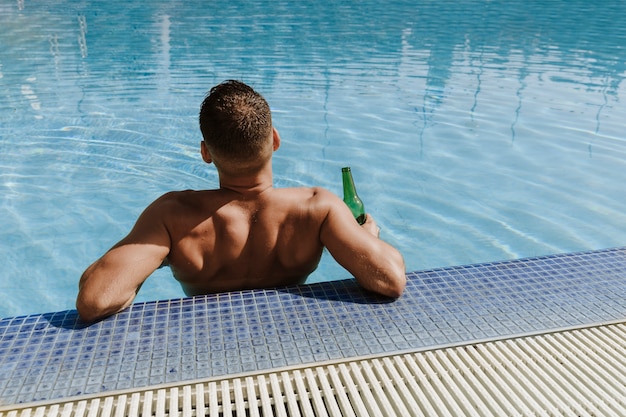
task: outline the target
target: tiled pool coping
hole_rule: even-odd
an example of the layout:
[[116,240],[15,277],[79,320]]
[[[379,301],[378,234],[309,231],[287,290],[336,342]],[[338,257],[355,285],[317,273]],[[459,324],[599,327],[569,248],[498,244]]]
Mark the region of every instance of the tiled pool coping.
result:
[[236,292],[190,298],[136,304],[123,312],[91,326],[85,326],[78,322],[75,310],[0,320],[0,405],[52,399],[253,371],[345,358],[428,348],[626,319],[626,247],[447,268],[407,273],[407,288],[403,297],[393,301],[364,292],[351,280],[267,290]]

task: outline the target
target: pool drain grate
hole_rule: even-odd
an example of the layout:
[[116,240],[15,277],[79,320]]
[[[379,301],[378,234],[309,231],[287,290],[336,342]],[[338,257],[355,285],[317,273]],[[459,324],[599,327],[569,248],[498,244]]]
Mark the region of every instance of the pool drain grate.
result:
[[64,416],[68,417],[125,416],[321,416],[428,416],[579,415],[626,415],[626,324],[621,323],[588,328],[410,353],[293,368],[254,374],[124,392],[106,393],[99,396],[57,400],[53,403],[40,403],[0,407],[0,417]]

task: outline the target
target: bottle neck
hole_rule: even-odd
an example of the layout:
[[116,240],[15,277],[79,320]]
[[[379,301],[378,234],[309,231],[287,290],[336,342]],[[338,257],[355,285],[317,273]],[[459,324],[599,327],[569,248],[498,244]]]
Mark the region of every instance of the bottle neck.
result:
[[363,224],[366,220],[366,216],[364,206],[357,194],[355,185],[352,176],[351,171],[349,167],[342,168],[343,190],[343,199],[346,204],[359,224]]
[[342,168],[342,175],[343,185],[344,197],[350,195],[350,196],[355,195],[357,194],[356,189],[351,172],[350,168]]

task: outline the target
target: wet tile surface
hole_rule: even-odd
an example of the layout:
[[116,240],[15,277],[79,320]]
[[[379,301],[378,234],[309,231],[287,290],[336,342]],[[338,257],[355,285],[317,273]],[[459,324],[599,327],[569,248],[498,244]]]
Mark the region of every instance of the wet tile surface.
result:
[[348,280],[270,290],[247,291],[137,304],[123,312],[91,326],[85,326],[78,322],[75,310],[0,320],[0,405],[51,399],[252,371],[337,359],[426,348],[617,320],[626,319],[626,248],[605,250],[446,268],[408,273],[407,289],[402,297],[394,301],[362,291],[353,280]]

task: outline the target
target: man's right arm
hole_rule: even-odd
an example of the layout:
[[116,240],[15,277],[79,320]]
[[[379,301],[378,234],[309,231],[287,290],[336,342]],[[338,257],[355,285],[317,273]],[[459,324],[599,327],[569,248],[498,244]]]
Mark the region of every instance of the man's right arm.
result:
[[129,306],[146,278],[163,263],[169,252],[171,244],[169,233],[163,221],[164,207],[168,207],[168,198],[164,196],[149,206],[139,217],[135,225],[129,234],[99,259],[86,269],[79,282],[79,292],[77,298],[76,305],[80,318],[87,322],[92,322],[117,312]]
[[336,196],[329,191],[324,190],[319,192],[329,210],[321,228],[320,237],[322,242],[327,248],[335,260],[353,275],[361,286],[368,290],[387,296],[396,298],[400,296],[404,290],[406,283],[406,272],[403,258],[399,251],[392,246],[378,238],[378,231],[372,217],[368,215],[368,219],[362,227],[358,225],[347,206]]

